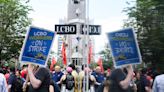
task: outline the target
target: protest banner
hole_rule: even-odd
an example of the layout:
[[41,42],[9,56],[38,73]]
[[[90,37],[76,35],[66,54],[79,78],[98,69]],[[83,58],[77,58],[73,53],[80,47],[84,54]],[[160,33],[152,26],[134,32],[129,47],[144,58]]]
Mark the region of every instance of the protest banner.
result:
[[138,45],[137,40],[136,40],[134,32],[132,28],[126,28],[128,29],[123,29],[115,32],[111,32],[107,33],[107,35],[109,43],[110,49],[111,47],[112,55],[115,68],[116,67],[123,66],[121,65],[134,64],[140,64],[142,60],[141,59],[140,51]]
[[20,55],[20,59],[19,57],[21,63],[31,63],[43,66],[46,66],[47,64],[48,57],[52,44],[53,40],[55,35],[54,32],[52,32],[48,30],[43,29],[35,27],[30,27],[25,38],[25,39],[22,50]]

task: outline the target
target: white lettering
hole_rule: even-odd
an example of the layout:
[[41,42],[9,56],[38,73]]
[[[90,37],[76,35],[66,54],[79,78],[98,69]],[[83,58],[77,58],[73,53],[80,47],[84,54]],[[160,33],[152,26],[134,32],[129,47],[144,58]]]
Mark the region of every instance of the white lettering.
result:
[[130,54],[134,53],[133,48],[131,47],[124,47],[122,48],[115,48],[115,52],[118,53],[132,53]]
[[128,37],[128,33],[116,33],[115,36],[118,37]]
[[56,26],[56,31],[59,32],[63,33],[67,33],[71,32],[71,33],[75,32],[75,27],[73,26]]
[[58,32],[59,30],[59,26],[55,26],[56,30],[54,30]]
[[33,45],[29,46],[29,50],[27,51],[32,52],[44,52],[45,54],[46,50],[47,47],[35,46],[31,46]]
[[90,26],[89,28],[89,32],[92,33],[99,33],[99,31],[100,31],[98,26]]
[[34,32],[34,36],[46,36],[47,34],[47,32]]
[[72,26],[71,25],[70,30],[71,32],[75,32],[75,28]]
[[59,31],[61,32],[65,32],[66,28],[65,30],[65,26],[61,26]]
[[43,45],[43,41],[38,40],[36,41],[35,42],[35,46],[42,46]]
[[121,41],[123,42],[119,42],[119,46],[122,47],[127,47],[129,44],[125,41]]

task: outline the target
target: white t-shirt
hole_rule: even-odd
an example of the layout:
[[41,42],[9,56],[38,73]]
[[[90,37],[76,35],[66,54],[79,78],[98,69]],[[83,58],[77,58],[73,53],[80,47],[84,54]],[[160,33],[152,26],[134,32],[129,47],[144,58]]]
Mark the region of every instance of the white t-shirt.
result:
[[164,74],[160,75],[159,75],[155,78],[153,86],[153,92],[164,92]]
[[7,85],[6,80],[4,75],[0,73],[0,92],[7,92]]

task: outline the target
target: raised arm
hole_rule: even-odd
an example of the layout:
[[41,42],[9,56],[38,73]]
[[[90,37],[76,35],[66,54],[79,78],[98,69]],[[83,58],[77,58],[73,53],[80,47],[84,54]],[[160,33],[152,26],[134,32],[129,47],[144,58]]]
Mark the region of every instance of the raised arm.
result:
[[129,84],[132,78],[133,74],[133,70],[132,65],[130,65],[127,67],[127,71],[128,73],[125,79],[119,82],[121,83],[119,83],[120,85],[123,89],[127,89],[129,86]]
[[34,67],[30,64],[28,66],[28,73],[30,81],[30,82],[34,89],[35,88],[36,89],[40,87],[41,83],[42,83],[41,80],[37,79],[34,75],[33,71]]

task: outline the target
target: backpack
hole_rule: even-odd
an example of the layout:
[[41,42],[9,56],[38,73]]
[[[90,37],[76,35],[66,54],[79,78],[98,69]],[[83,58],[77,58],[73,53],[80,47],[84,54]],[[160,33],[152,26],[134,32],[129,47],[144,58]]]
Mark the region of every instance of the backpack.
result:
[[23,79],[19,77],[15,78],[15,80],[13,86],[14,92],[23,92],[23,88],[21,87],[23,87],[23,83],[24,83]]
[[74,78],[72,74],[70,73],[66,75],[66,89],[71,90],[74,86]]

